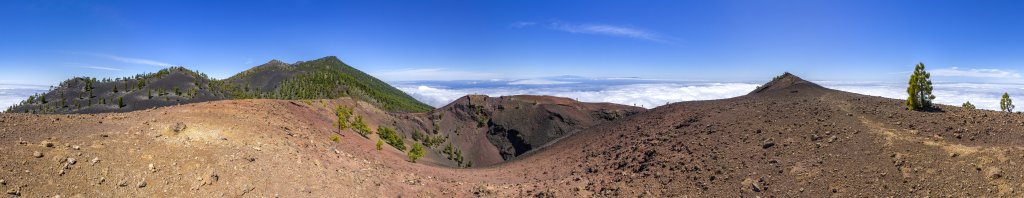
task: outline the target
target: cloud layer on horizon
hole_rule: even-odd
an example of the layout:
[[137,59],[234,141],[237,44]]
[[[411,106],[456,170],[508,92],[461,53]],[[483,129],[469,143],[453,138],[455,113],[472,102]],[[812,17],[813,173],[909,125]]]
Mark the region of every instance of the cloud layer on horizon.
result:
[[972,68],[970,69],[962,70],[958,67],[952,67],[950,68],[941,68],[932,70],[930,73],[935,76],[961,77],[982,78],[1018,78],[1022,76],[1014,71],[995,69],[976,69]]
[[[447,104],[462,96],[470,94],[482,94],[496,97],[501,96],[526,94],[531,95],[547,95],[571,98],[586,102],[607,102],[628,105],[635,105],[651,108],[670,103],[684,101],[723,99],[744,95],[756,88],[760,84],[748,83],[700,83],[666,82],[602,85],[592,86],[592,83],[551,84],[539,85],[520,85],[507,83],[503,86],[476,86],[472,84],[453,86],[441,84],[409,82],[395,85],[396,87],[417,99],[432,106],[439,107]],[[1003,92],[1007,92],[1012,96],[1024,96],[1024,90],[1021,85],[1009,84],[962,83],[936,83],[933,93],[937,97],[934,103],[958,106],[967,100],[981,109],[998,110],[1000,97]],[[823,86],[834,89],[867,95],[898,99],[905,99],[905,85],[899,84],[824,82],[818,82]]]
[[9,107],[13,105],[17,104],[26,99],[30,96],[39,93],[45,93],[48,89],[47,87],[30,85],[14,85],[0,84],[0,111],[5,111]]
[[709,100],[734,97],[744,95],[758,86],[757,84],[745,83],[669,83],[610,85],[603,87],[595,87],[583,85],[579,83],[567,83],[545,84],[541,86],[526,84],[512,84],[520,81],[513,81],[506,86],[496,87],[472,87],[456,88],[425,85],[413,83],[396,85],[397,88],[408,93],[415,98],[432,106],[439,107],[445,105],[458,98],[470,94],[482,94],[492,96],[523,95],[545,95],[571,98],[585,102],[607,102],[628,105],[634,105],[649,108],[674,102],[700,100]]

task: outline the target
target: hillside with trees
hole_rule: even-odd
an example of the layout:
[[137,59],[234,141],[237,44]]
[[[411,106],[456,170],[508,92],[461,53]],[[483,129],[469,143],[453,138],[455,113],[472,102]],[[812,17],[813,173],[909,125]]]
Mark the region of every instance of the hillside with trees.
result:
[[53,87],[46,93],[34,95],[16,105],[9,107],[6,112],[54,114],[77,113],[123,112],[135,110],[189,103],[228,99],[230,97],[219,81],[213,80],[205,74],[182,67],[169,67],[156,72],[127,77],[98,79],[90,77],[77,77],[60,82],[59,86]]
[[384,82],[346,64],[333,55],[319,59],[310,61],[302,61],[292,64],[288,64],[275,60],[242,72],[223,81],[231,89],[233,98],[297,99],[328,99],[346,96],[369,102],[383,109],[391,111],[414,112],[423,112],[428,111],[432,108]]
[[223,80],[212,79],[205,74],[182,67],[172,67],[163,69],[156,72],[112,79],[99,79],[91,77],[77,77],[69,79],[50,89],[48,92],[31,96],[20,103],[7,108],[6,112],[54,114],[83,113],[124,112],[173,105],[228,99],[331,99],[341,97],[349,97],[368,102],[388,111],[413,112],[426,112],[432,108],[384,82],[346,64],[333,55],[319,59],[289,64],[276,60],[255,67]]

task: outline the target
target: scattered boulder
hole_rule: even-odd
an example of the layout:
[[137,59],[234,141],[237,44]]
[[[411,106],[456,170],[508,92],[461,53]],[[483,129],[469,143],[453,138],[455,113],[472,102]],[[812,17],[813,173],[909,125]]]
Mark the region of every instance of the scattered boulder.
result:
[[775,144],[776,143],[770,141],[765,143],[762,146],[763,149],[767,149],[774,146]]
[[41,142],[40,145],[50,148],[54,147],[54,143],[46,140],[45,140]]
[[172,131],[176,133],[179,133],[187,128],[187,125],[181,122],[176,122],[171,128]]
[[1001,169],[997,167],[988,167],[985,172],[985,176],[990,179],[998,179],[1002,177],[1003,176],[1002,173]]
[[38,151],[34,151],[33,153],[33,157],[38,158],[44,157],[43,156],[43,154],[42,153]]
[[145,179],[144,179],[140,181],[136,186],[139,188],[145,188],[147,185],[147,183]]
[[741,186],[750,190],[753,192],[761,192],[767,189],[764,185],[764,181],[763,178],[755,180],[751,178],[746,178],[741,182]]
[[18,188],[12,188],[5,192],[7,193],[7,194],[15,196],[19,196],[21,195],[20,188],[21,187],[16,187]]
[[99,162],[101,160],[97,157],[95,157],[91,160],[90,161],[92,165],[93,163],[93,165]]
[[6,185],[6,180],[0,179],[0,185]]

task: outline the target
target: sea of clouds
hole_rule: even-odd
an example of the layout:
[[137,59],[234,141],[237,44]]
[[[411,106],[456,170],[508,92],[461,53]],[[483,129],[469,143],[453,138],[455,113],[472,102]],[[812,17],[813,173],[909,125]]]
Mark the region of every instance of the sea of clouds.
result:
[[[591,79],[579,77],[556,77],[541,79],[468,81],[419,81],[391,82],[394,86],[417,99],[435,107],[440,107],[468,94],[480,94],[492,96],[523,95],[545,95],[565,97],[587,102],[607,102],[652,108],[674,102],[730,98],[747,94],[761,83],[733,82],[696,82],[661,80],[629,79]],[[967,100],[981,109],[998,110],[1001,95],[1005,92],[1018,99],[1018,104],[1024,104],[1024,84],[974,83],[950,83],[936,82],[933,86],[936,103],[958,106]],[[834,82],[830,81],[817,81],[816,83],[829,88],[868,95],[899,99],[905,99],[905,83]],[[0,111],[20,102],[31,95],[47,91],[48,86],[0,84]]]
[[[399,89],[408,93],[415,98],[435,107],[443,106],[458,98],[468,94],[480,94],[492,96],[521,95],[547,95],[571,98],[585,102],[607,102],[651,108],[670,103],[684,101],[707,100],[729,98],[744,95],[756,88],[760,83],[687,82],[677,81],[628,79],[546,79],[542,80],[530,80],[524,82],[550,82],[548,83],[521,83],[525,80],[505,81],[500,80],[484,81],[430,81],[398,82],[392,83]],[[936,97],[935,103],[958,106],[967,100],[981,109],[998,110],[1000,97],[1004,92],[1024,98],[1024,85],[1018,84],[954,83],[935,83],[933,93]],[[884,83],[838,82],[819,81],[818,84],[829,88],[856,93],[904,100],[906,96],[906,85],[902,83]]]
[[29,96],[39,93],[43,93],[48,90],[48,86],[27,85],[5,84],[0,84],[0,111],[6,110],[10,106],[17,104],[24,100]]

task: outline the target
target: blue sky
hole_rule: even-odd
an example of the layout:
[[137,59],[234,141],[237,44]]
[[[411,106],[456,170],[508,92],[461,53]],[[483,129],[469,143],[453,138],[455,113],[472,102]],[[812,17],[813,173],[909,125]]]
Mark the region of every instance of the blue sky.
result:
[[27,1],[0,1],[0,83],[50,85],[73,76],[119,77],[154,71],[170,65],[182,65],[222,78],[274,58],[291,62],[333,55],[358,68],[390,81],[413,80],[466,80],[528,78],[561,75],[719,81],[763,81],[786,70],[816,80],[902,82],[916,62],[925,62],[936,81],[1024,83],[1019,74],[1024,66],[1024,1],[599,1]]

